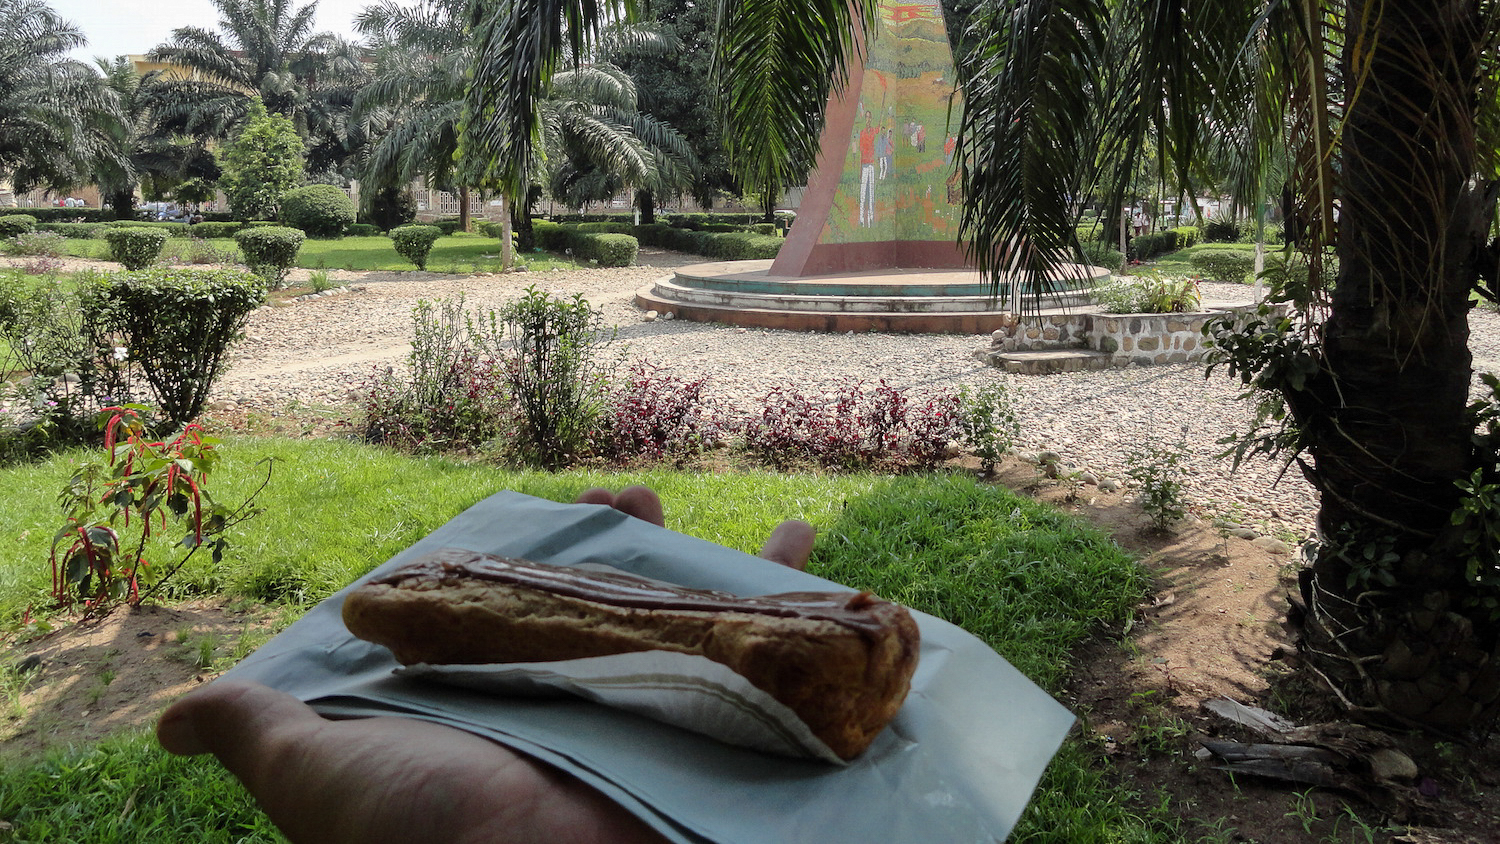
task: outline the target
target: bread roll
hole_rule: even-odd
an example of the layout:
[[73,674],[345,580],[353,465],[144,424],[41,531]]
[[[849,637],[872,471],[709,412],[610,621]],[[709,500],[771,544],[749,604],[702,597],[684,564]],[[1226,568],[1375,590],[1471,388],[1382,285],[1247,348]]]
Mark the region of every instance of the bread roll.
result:
[[360,586],[347,597],[342,618],[353,635],[388,647],[402,664],[482,664],[556,661],[648,650],[663,650],[700,655],[730,668],[790,708],[839,757],[849,760],[863,751],[898,711],[906,695],[917,658],[918,629],[906,609],[863,592],[808,592],[741,598],[725,593],[681,588],[617,572],[606,573],[498,557],[457,549],[443,549]]

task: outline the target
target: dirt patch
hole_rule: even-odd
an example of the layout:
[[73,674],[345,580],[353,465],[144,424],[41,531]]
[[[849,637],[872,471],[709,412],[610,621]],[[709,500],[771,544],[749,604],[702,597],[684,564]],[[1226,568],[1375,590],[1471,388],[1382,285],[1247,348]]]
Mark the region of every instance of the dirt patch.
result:
[[54,619],[54,630],[6,649],[7,681],[0,694],[0,757],[29,757],[56,746],[91,744],[112,733],[149,724],[169,702],[215,676],[267,639],[280,623],[278,613],[254,605],[219,601],[194,601],[172,606],[120,607],[101,619]]

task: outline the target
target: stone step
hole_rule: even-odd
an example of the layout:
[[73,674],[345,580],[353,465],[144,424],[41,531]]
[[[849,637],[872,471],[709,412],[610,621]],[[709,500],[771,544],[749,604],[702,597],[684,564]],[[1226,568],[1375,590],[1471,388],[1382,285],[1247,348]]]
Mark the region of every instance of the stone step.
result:
[[1002,352],[982,349],[975,352],[975,357],[985,363],[1014,374],[1039,375],[1067,372],[1108,369],[1115,365],[1115,356],[1107,353],[1079,348],[1061,348],[1037,350]]
[[[724,309],[754,309],[789,312],[898,314],[925,313],[985,313],[1016,309],[1015,304],[997,300],[986,295],[892,295],[873,285],[861,294],[807,293],[789,284],[780,292],[752,292],[722,288],[704,288],[685,283],[680,277],[659,279],[652,287],[648,296],[660,302]],[[1048,294],[1040,303],[1045,310],[1088,307],[1091,303],[1089,292],[1085,290]]]

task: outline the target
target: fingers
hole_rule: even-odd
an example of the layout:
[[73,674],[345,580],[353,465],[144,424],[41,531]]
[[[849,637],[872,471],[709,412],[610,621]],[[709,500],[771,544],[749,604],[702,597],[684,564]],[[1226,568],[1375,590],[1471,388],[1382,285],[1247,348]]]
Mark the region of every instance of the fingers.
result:
[[798,520],[789,520],[780,524],[768,538],[760,553],[761,557],[798,570],[804,570],[813,548],[816,535],[815,529],[808,523]]
[[663,505],[656,492],[644,486],[634,485],[623,489],[616,497],[614,506],[627,514],[658,526],[664,526],[665,522]]
[[626,514],[658,526],[664,526],[664,508],[658,495],[652,490],[644,486],[634,485],[624,489],[617,495],[604,488],[595,487],[586,490],[577,496],[576,503],[610,506]]
[[[617,495],[604,488],[590,488],[579,494],[577,503],[594,504],[610,506],[629,515],[659,526],[664,526],[664,511],[662,502],[655,492],[645,486],[635,485],[624,489]],[[799,570],[805,569],[815,542],[815,529],[807,523],[797,520],[789,520],[779,525],[768,538],[760,554],[761,557]]]

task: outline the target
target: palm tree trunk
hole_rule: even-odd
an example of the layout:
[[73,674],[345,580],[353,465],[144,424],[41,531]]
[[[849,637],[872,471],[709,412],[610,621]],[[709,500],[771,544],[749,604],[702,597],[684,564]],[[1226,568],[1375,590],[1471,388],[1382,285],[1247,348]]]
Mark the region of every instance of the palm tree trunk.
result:
[[501,244],[502,270],[509,270],[514,266],[515,260],[512,238],[512,228],[509,208],[510,204],[509,199],[502,192],[500,196],[501,208]]
[[459,189],[459,230],[466,232],[470,231],[470,195],[468,186],[461,186]]
[[653,191],[649,189],[641,189],[636,192],[636,204],[640,213],[639,222],[643,225],[650,225],[656,223],[655,212],[656,208]]
[[[1347,50],[1345,59],[1369,57],[1368,78],[1347,107],[1338,273],[1329,320],[1322,326],[1323,366],[1305,390],[1286,390],[1288,406],[1302,427],[1314,464],[1309,476],[1321,493],[1320,527],[1324,541],[1302,584],[1304,647],[1309,663],[1358,710],[1452,731],[1494,719],[1500,706],[1500,663],[1495,622],[1460,600],[1469,590],[1450,519],[1460,497],[1455,483],[1472,470],[1472,423],[1465,411],[1470,381],[1467,315],[1476,266],[1473,257],[1490,220],[1479,189],[1469,183],[1477,165],[1474,148],[1480,29],[1472,3],[1455,0],[1356,0],[1350,4],[1348,42],[1379,45],[1370,50]],[[1358,79],[1360,68],[1346,67],[1346,79]]]

